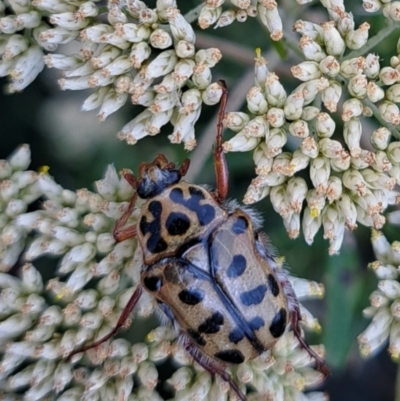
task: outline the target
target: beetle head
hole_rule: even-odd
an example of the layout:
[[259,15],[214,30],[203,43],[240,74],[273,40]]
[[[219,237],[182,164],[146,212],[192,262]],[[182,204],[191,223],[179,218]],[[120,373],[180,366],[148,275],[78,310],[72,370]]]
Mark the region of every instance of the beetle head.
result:
[[142,198],[147,199],[157,195],[163,191],[163,189],[180,181],[181,177],[185,175],[189,167],[190,161],[189,159],[185,159],[183,163],[178,169],[174,163],[168,161],[164,155],[159,154],[152,163],[142,163],[139,168],[139,178],[137,181],[137,194]]

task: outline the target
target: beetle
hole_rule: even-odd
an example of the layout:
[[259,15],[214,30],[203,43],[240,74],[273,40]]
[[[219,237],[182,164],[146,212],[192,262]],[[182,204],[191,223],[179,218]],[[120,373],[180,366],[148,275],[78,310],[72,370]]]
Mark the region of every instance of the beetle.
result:
[[[224,81],[219,81],[223,92],[219,111],[214,159],[217,183],[215,191],[209,191],[206,187],[185,182],[181,178],[187,173],[190,162],[187,158],[179,168],[160,154],[150,163],[141,163],[139,170],[139,179],[126,169],[122,174],[135,191],[128,207],[116,224],[113,233],[117,243],[136,236],[143,256],[141,283],[135,291],[122,313],[116,326],[109,334],[97,341],[72,352],[69,357],[97,346],[110,338],[124,325],[140,297],[143,289],[154,295],[160,308],[178,330],[185,349],[203,368],[211,373],[220,375],[231,387],[242,401],[247,399],[225,369],[229,365],[234,365],[253,359],[271,348],[290,326],[302,347],[316,360],[318,369],[326,376],[330,373],[327,365],[307,344],[301,335],[299,303],[284,270],[278,267],[269,249],[267,236],[260,230],[261,223],[254,213],[239,206],[237,202],[226,200],[228,192],[228,168],[222,146],[223,121],[227,99],[227,88]],[[137,224],[125,226],[135,207],[138,197],[145,199]]]

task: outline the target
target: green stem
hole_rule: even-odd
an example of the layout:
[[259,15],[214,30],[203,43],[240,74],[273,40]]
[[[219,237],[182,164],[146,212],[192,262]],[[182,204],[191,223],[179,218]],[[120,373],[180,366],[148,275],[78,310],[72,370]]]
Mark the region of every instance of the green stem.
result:
[[359,49],[353,51],[346,55],[342,60],[346,60],[358,57],[362,55],[367,54],[377,45],[381,43],[389,35],[396,30],[400,28],[399,24],[389,19],[388,18],[387,26],[381,30],[374,36],[368,40],[366,44]]
[[395,389],[395,401],[400,401],[400,363],[398,363],[397,370],[396,380]]
[[205,5],[204,1],[203,3],[202,1],[199,5],[184,15],[184,19],[185,18],[187,22],[191,23],[195,21],[199,16],[200,12]]

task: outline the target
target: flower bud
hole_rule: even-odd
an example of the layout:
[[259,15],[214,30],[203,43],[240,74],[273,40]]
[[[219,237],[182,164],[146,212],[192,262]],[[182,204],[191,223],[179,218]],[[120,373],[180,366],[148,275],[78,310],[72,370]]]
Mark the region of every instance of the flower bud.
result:
[[254,137],[250,137],[246,135],[243,133],[239,133],[236,135],[228,141],[223,144],[223,148],[225,152],[239,151],[244,152],[254,149],[258,144],[259,142],[259,138]]
[[394,103],[387,101],[382,101],[384,102],[380,103],[378,107],[382,117],[385,121],[390,123],[394,125],[399,125],[400,123],[400,112],[398,106]]
[[286,100],[284,107],[284,111],[285,115],[288,120],[296,120],[300,118],[302,113],[302,109],[304,104],[304,100],[306,95],[305,91],[296,91],[289,95]]
[[336,125],[334,121],[330,116],[328,113],[322,113],[322,112],[318,114],[316,118],[315,127],[318,137],[323,138],[329,138],[333,135],[335,131]]
[[[185,19],[177,8],[171,7],[166,11],[168,19],[172,34],[175,40],[179,41],[183,40],[194,45],[195,41],[195,34],[191,25]],[[201,12],[199,18],[200,20]]]
[[328,180],[330,176],[330,165],[328,160],[322,157],[317,157],[311,161],[310,166],[310,178],[313,184],[314,188],[318,191],[316,192],[325,193],[328,185]]
[[367,89],[368,81],[365,75],[361,74],[358,74],[350,79],[348,86],[349,93],[353,96],[360,99],[365,97],[367,93]]
[[304,169],[308,166],[310,159],[310,157],[306,156],[302,151],[301,149],[297,149],[293,154],[290,163],[289,167],[292,173],[294,174],[299,171]]
[[299,46],[303,53],[306,59],[309,60],[319,62],[323,60],[327,55],[322,49],[321,46],[310,37],[306,35],[303,35],[300,40]]
[[198,23],[201,29],[206,29],[210,27],[212,25],[220,18],[222,11],[222,7],[214,7],[204,6],[201,10],[198,19]]
[[343,107],[342,120],[346,122],[350,121],[351,118],[357,117],[361,115],[363,110],[363,105],[361,101],[357,99],[353,98],[351,98],[343,103]]
[[307,81],[311,79],[316,79],[322,76],[321,71],[318,64],[314,61],[305,61],[291,68],[291,72],[294,77],[302,81]]
[[365,22],[361,24],[357,30],[350,31],[346,36],[345,40],[347,45],[350,49],[355,50],[359,49],[367,42],[368,38],[368,33],[370,26],[367,22]]
[[202,93],[202,99],[205,104],[209,105],[213,105],[219,102],[223,93],[223,91],[221,87],[218,83],[211,83]]
[[227,10],[223,12],[222,12],[215,26],[215,28],[218,28],[228,26],[234,22],[236,18],[236,12],[233,10]]
[[320,69],[322,73],[328,76],[333,78],[334,77],[340,72],[340,64],[334,56],[329,55],[327,57],[320,61],[319,66]]
[[376,83],[372,81],[368,83],[367,88],[367,96],[370,101],[374,103],[375,103],[381,100],[385,97],[385,93],[383,89],[376,84]]
[[342,86],[336,81],[330,81],[328,87],[321,92],[321,98],[325,107],[331,112],[335,112],[337,109],[337,105],[340,99],[342,92]]
[[223,124],[225,128],[229,128],[231,130],[235,132],[237,132],[241,131],[250,120],[250,118],[248,114],[241,112],[230,112],[226,113],[223,120]]
[[360,142],[361,137],[362,133],[362,128],[361,123],[359,119],[354,117],[344,123],[344,127],[343,136],[346,143],[350,151],[351,157],[359,157],[361,153]]
[[272,127],[277,128],[281,127],[285,122],[285,118],[283,110],[280,108],[276,108],[274,107],[269,109],[267,113],[266,118],[268,122]]
[[278,41],[282,38],[283,34],[283,25],[278,10],[277,5],[274,1],[274,6],[270,7],[266,7],[260,3],[257,4],[258,14],[263,24],[268,30],[271,34],[270,36],[273,41]]
[[246,98],[247,102],[247,106],[250,112],[260,115],[266,113],[268,109],[268,104],[262,92],[260,87],[254,86],[248,91]]
[[168,32],[162,29],[158,28],[151,33],[150,38],[150,43],[152,47],[160,49],[165,49],[169,47],[173,44],[173,40]]
[[304,139],[301,143],[300,148],[303,154],[313,159],[317,157],[319,152],[319,147],[317,143],[313,137],[309,136]]
[[305,138],[309,136],[309,128],[307,122],[304,121],[299,119],[289,124],[289,131],[293,136],[301,138]]
[[391,134],[389,130],[385,127],[381,127],[375,130],[374,130],[371,136],[370,140],[373,147],[378,150],[384,150],[387,148],[391,138]]
[[317,117],[318,113],[320,113],[320,109],[314,106],[306,106],[308,107],[304,107],[302,112],[301,119],[305,120],[306,121],[310,121]]
[[324,39],[325,48],[328,54],[334,56],[338,56],[342,55],[345,50],[346,46],[344,41],[341,36],[339,32],[335,27],[334,21],[330,21],[322,24],[321,25],[324,31],[323,39]]
[[279,77],[274,73],[267,73],[265,84],[265,93],[267,102],[271,106],[280,108],[283,107],[287,98],[286,92],[282,85],[279,81]]

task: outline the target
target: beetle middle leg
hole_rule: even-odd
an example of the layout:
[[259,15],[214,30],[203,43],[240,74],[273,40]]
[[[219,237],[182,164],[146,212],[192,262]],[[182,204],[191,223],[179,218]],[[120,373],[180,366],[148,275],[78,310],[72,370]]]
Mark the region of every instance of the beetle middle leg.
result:
[[221,364],[202,354],[202,353],[194,343],[185,335],[181,335],[181,339],[186,350],[201,367],[213,375],[218,374],[222,379],[228,383],[230,387],[236,394],[241,401],[247,401],[247,399],[238,386],[234,381],[229,373],[225,371],[225,366]]
[[223,150],[222,144],[223,122],[225,115],[227,100],[228,90],[225,81],[221,80],[220,79],[219,84],[223,92],[220,103],[220,107],[218,115],[217,134],[216,140],[216,144],[214,150],[214,160],[216,176],[216,185],[217,183],[216,194],[217,200],[221,203],[226,199],[228,192],[228,182],[229,176],[227,164],[225,154]]

